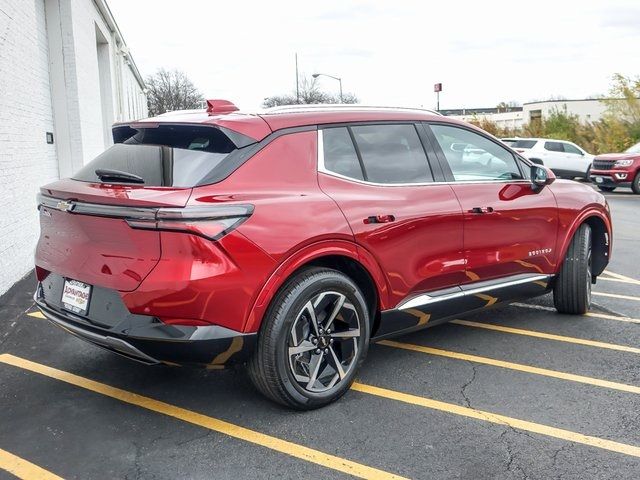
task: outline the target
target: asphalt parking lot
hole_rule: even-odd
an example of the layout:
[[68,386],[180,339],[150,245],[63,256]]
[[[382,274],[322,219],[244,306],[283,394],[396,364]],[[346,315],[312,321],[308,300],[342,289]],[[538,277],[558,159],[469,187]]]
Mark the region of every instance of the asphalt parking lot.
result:
[[627,190],[608,194],[614,221],[614,259],[594,289],[594,307],[588,316],[562,316],[554,313],[550,296],[465,317],[459,321],[372,346],[354,389],[338,402],[320,410],[304,413],[292,412],[267,401],[254,390],[242,370],[208,371],[139,365],[85,343],[52,326],[33,312],[34,278],[24,279],[2,298],[0,310],[0,478],[130,479],[325,478],[521,479],[640,478],[640,198]]

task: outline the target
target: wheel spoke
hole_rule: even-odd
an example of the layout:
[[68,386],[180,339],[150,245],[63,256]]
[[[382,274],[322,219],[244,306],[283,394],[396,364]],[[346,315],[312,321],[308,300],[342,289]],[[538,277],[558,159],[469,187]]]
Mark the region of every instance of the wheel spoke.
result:
[[307,384],[307,389],[312,389],[317,379],[319,373],[323,358],[323,354],[316,354],[311,356],[311,362],[309,368],[310,373],[309,380]]
[[319,335],[319,328],[317,319],[314,307],[311,301],[308,301],[304,308],[307,311],[309,315],[309,319],[312,326],[316,335]]
[[329,349],[331,356],[332,362],[339,376],[339,379],[342,380],[346,376],[346,372],[344,371],[343,367],[334,350],[333,347],[329,347]]
[[331,313],[325,322],[325,330],[330,328],[330,327],[342,308],[344,304],[346,297],[341,294],[336,294],[339,296],[335,302],[334,307]]
[[332,332],[331,334],[331,338],[355,338],[360,336],[360,330],[358,329],[350,329],[345,331],[339,332]]
[[317,347],[307,340],[302,341],[300,345],[293,347],[289,347],[289,354],[290,356],[306,352],[314,349],[317,348]]

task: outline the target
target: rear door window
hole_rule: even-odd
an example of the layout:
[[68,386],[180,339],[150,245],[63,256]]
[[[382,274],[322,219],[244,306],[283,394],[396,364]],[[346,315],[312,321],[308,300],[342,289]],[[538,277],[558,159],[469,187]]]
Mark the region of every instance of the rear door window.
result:
[[365,180],[376,183],[393,184],[433,182],[433,178],[426,155],[415,126],[411,124],[388,124],[386,125],[364,125],[351,127],[356,144],[361,157]]
[[563,144],[561,142],[557,142],[547,141],[544,145],[545,150],[551,151],[554,152],[564,152]]
[[526,149],[530,149],[534,147],[537,141],[535,140],[517,140],[510,145],[510,146],[515,149],[515,148]]
[[160,125],[152,128],[130,128],[129,138],[119,138],[123,141],[112,146],[78,171],[72,178],[76,180],[100,183],[99,179],[95,172],[98,169],[115,170],[132,174],[143,178],[145,186],[154,186],[191,187],[205,183],[214,178],[216,169],[221,168],[238,149],[229,136],[220,129],[212,126],[188,125]]
[[349,132],[346,127],[337,127],[335,128],[326,128],[322,130],[324,163],[324,166],[327,170],[353,179],[364,180],[363,172],[358,158],[357,153]]

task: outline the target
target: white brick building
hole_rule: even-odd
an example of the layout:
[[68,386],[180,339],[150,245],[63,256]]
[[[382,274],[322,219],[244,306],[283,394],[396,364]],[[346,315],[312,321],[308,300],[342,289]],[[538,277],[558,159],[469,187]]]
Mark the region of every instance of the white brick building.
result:
[[145,117],[147,112],[143,81],[109,9],[104,0],[0,0],[0,183],[2,190],[0,206],[0,295],[33,267],[33,254],[39,231],[35,197],[39,186],[70,175],[111,143],[110,127],[113,122]]

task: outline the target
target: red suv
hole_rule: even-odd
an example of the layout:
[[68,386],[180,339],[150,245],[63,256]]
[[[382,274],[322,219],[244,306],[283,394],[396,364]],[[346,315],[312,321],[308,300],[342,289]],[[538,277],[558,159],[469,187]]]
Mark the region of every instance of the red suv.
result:
[[348,389],[372,341],[416,330],[503,302],[553,292],[558,311],[581,314],[589,308],[591,284],[609,262],[612,224],[603,194],[579,183],[559,180],[545,167],[531,164],[496,139],[474,126],[426,111],[384,108],[316,106],[278,108],[252,114],[241,113],[228,101],[209,101],[208,111],[179,112],[113,127],[115,144],[72,176],[42,187],[39,202],[41,233],[35,258],[38,284],[35,300],[46,317],[69,332],[106,349],[149,364],[192,364],[215,369],[245,361],[257,389],[275,401],[300,409],[315,408],[337,399]]
[[606,192],[610,192],[614,190],[618,187],[630,187],[635,194],[640,194],[640,142],[620,154],[606,154],[595,156],[590,173],[590,178],[592,182],[596,183],[599,189]]

